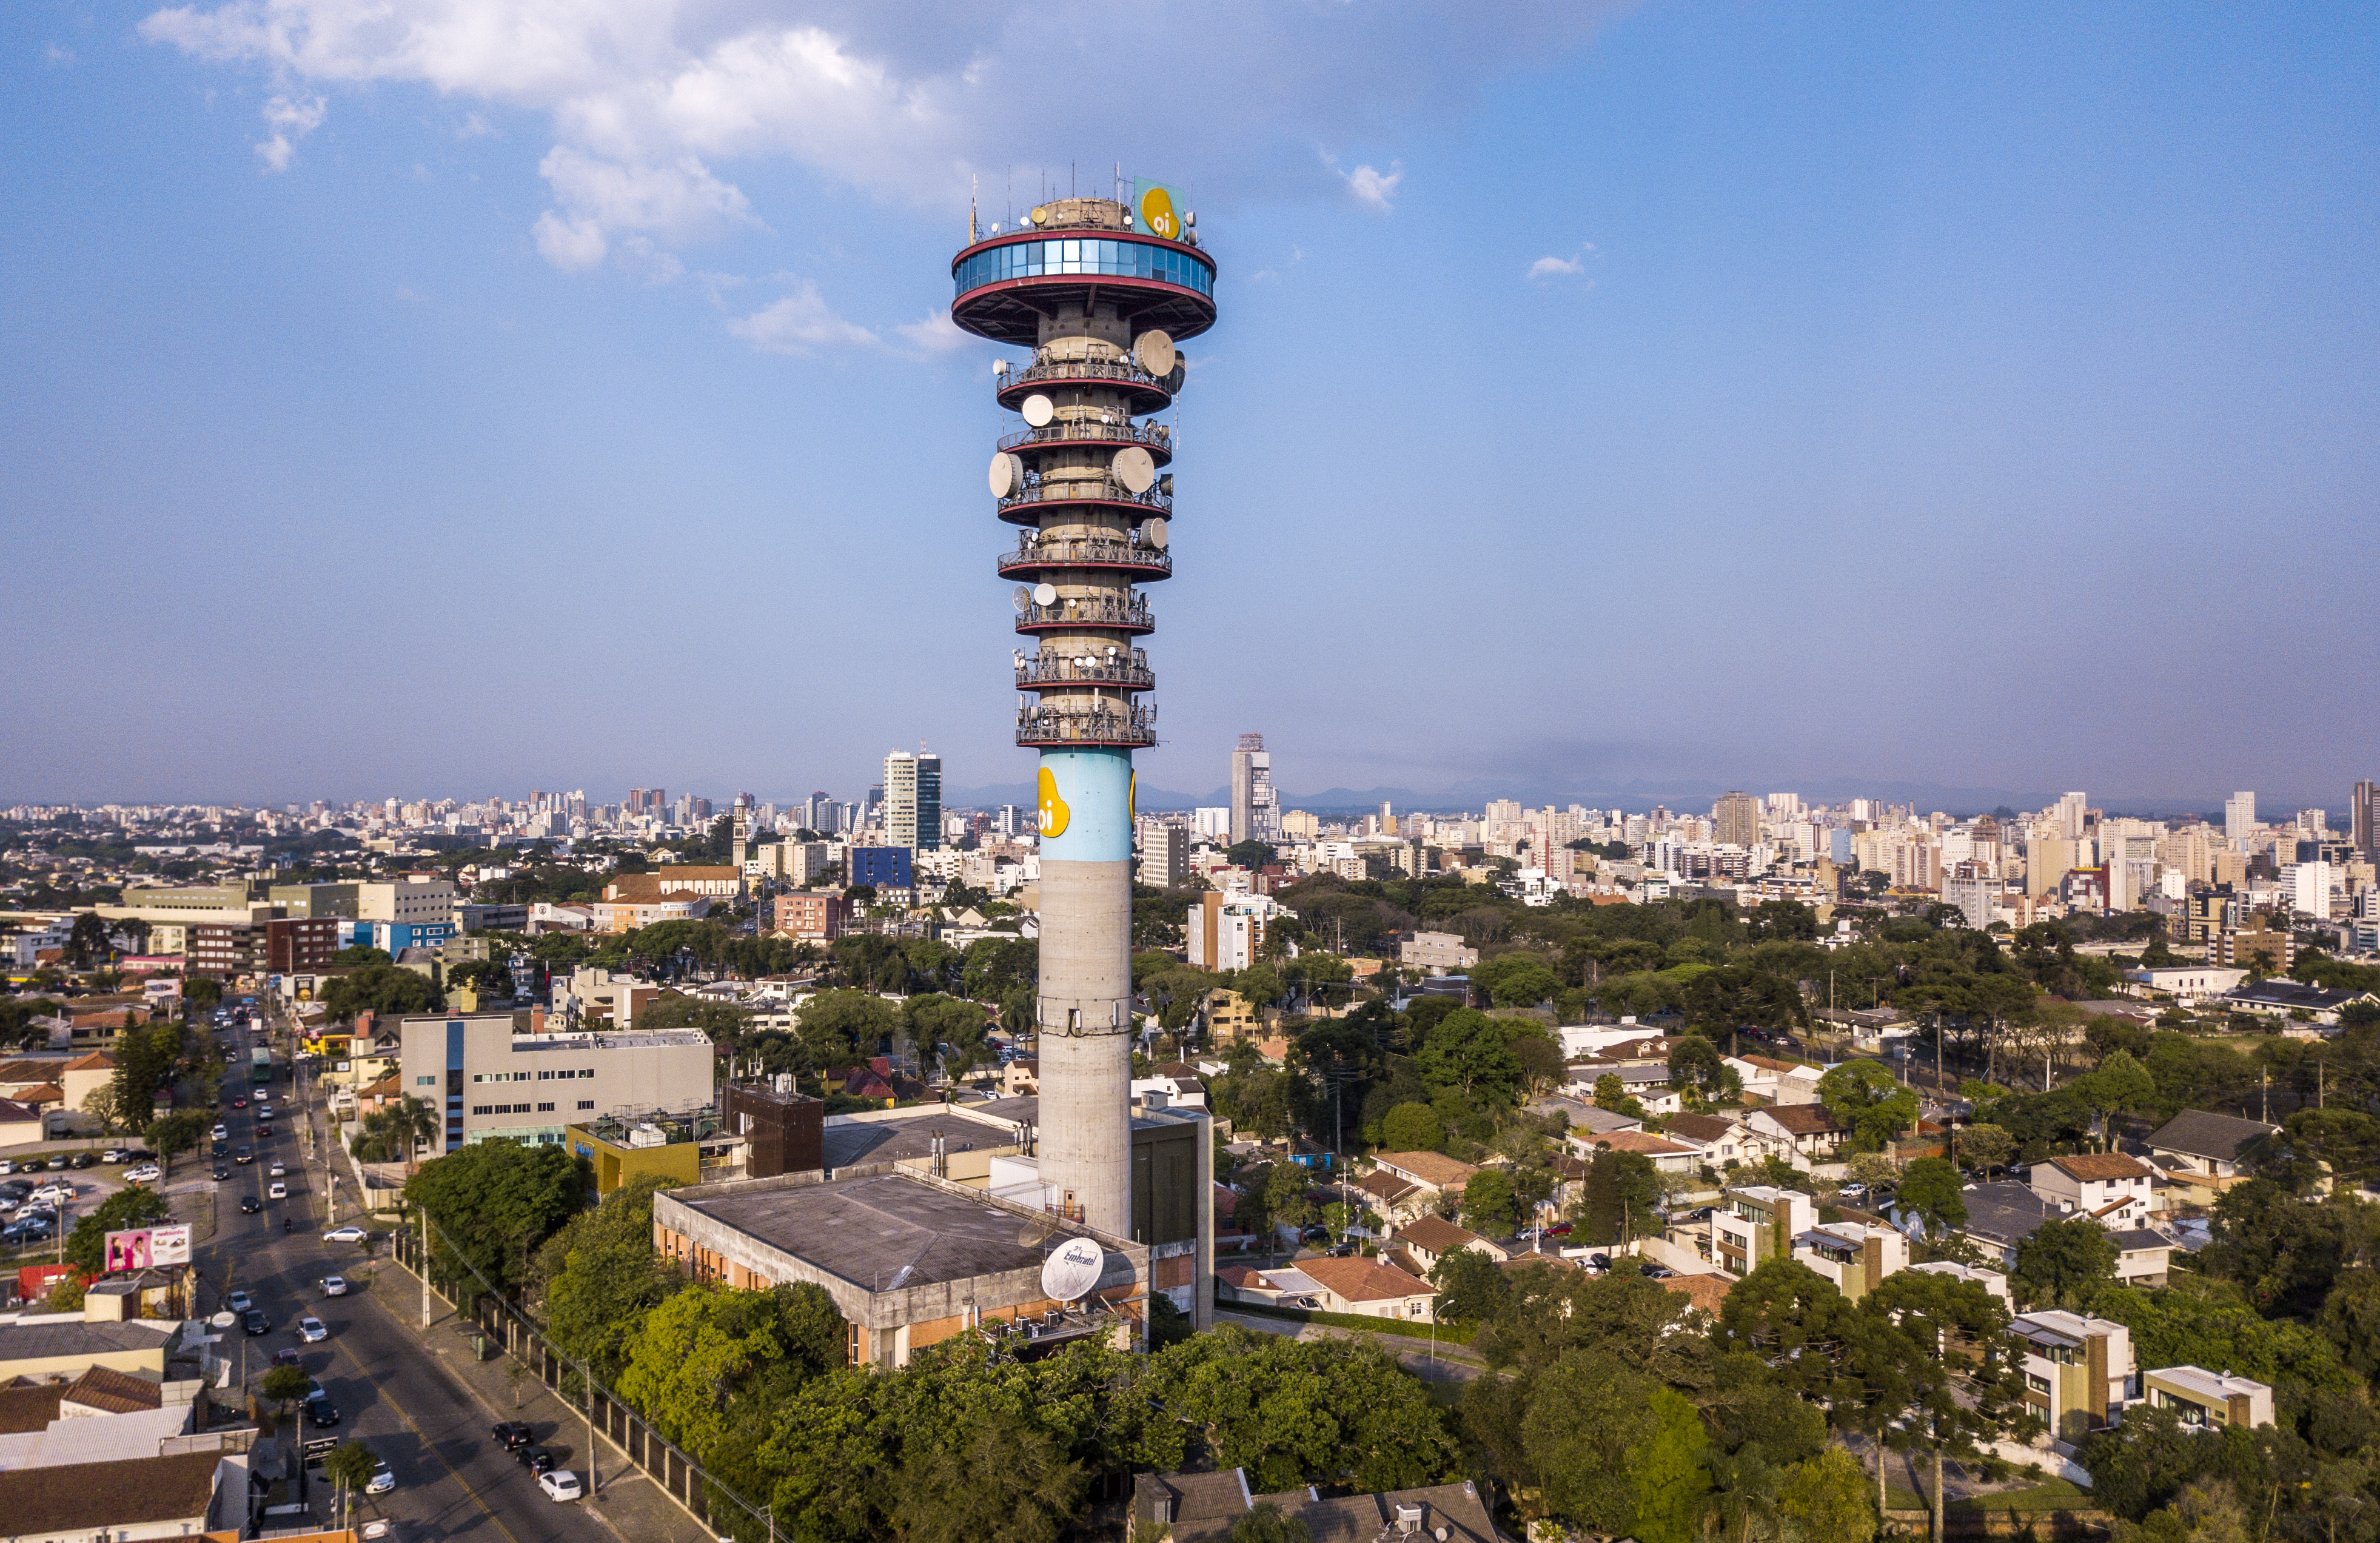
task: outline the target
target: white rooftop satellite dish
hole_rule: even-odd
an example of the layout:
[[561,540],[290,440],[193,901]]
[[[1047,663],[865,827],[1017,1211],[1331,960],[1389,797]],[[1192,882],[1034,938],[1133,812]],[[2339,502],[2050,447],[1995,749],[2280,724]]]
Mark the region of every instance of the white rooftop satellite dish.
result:
[[1151,518],[1143,525],[1144,538],[1148,544],[1160,551],[1165,550],[1169,541],[1168,523],[1162,516]]
[[1046,1258],[1041,1273],[1041,1285],[1048,1299],[1070,1304],[1088,1294],[1097,1285],[1104,1269],[1104,1250],[1096,1240],[1075,1236]]
[[994,455],[990,465],[988,480],[990,492],[997,497],[1006,497],[1023,489],[1025,470],[1021,458],[1013,454],[1002,453]]
[[1010,367],[1009,361],[1003,358],[993,360],[992,367],[992,373],[996,376],[1005,376],[1009,371]]
[[1147,492],[1155,482],[1157,466],[1148,449],[1138,445],[1131,445],[1119,450],[1113,457],[1111,464],[1115,479],[1135,495]]
[[1032,602],[1032,590],[1028,586],[1017,585],[1013,592],[1013,602],[1014,610],[1020,614],[1027,610]]
[[1161,329],[1152,329],[1140,334],[1134,344],[1134,358],[1142,370],[1150,376],[1160,377],[1168,375],[1173,369],[1177,355],[1171,335]]
[[1046,607],[1052,605],[1058,599],[1058,592],[1052,585],[1044,582],[1035,586],[1032,591],[1034,601],[1039,605]]
[[1054,404],[1046,395],[1036,393],[1026,397],[1021,407],[1022,415],[1028,425],[1036,429],[1046,427],[1054,418]]

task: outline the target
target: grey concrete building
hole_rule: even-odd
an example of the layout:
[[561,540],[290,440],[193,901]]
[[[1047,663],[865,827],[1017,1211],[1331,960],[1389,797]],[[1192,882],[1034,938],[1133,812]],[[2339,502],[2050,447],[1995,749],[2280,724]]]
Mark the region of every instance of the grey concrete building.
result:
[[712,1102],[715,1062],[710,1039],[698,1030],[533,1033],[542,1015],[523,1011],[409,1016],[400,1020],[401,1087],[441,1109],[443,1118],[443,1151],[480,1140],[504,1137],[536,1144],[561,1144],[566,1124],[627,1111],[683,1112]]

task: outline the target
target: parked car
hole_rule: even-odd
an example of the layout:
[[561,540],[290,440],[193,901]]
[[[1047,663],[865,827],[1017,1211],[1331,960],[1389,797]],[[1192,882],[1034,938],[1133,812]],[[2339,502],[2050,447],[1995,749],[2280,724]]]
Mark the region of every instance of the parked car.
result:
[[162,1169],[154,1164],[141,1164],[126,1170],[123,1178],[128,1184],[140,1185],[159,1182],[163,1175]]
[[1868,1194],[1868,1185],[1856,1181],[1848,1181],[1839,1186],[1837,1193],[1840,1198],[1856,1203],[1865,1200]]
[[339,1410],[326,1399],[315,1401],[307,1406],[308,1419],[317,1428],[326,1428],[337,1426],[342,1417]]
[[48,1241],[55,1233],[55,1228],[48,1219],[41,1217],[30,1217],[13,1221],[0,1229],[0,1242],[13,1243]]
[[101,1153],[101,1161],[109,1164],[119,1164],[127,1160],[125,1151],[121,1148],[109,1148]]
[[254,1338],[271,1332],[272,1324],[266,1314],[258,1309],[250,1309],[242,1316],[241,1323],[245,1333]]
[[20,1173],[37,1173],[46,1171],[48,1164],[42,1158],[31,1158],[18,1163],[16,1171]]
[[302,1342],[309,1343],[319,1343],[328,1338],[327,1327],[317,1318],[308,1314],[298,1320],[297,1330]]
[[534,1438],[532,1428],[525,1422],[503,1422],[493,1427],[492,1433],[494,1440],[507,1452],[516,1451],[532,1444]]
[[365,1487],[365,1493],[371,1495],[384,1494],[393,1491],[395,1487],[395,1478],[392,1470],[384,1461],[379,1461]]
[[324,1241],[337,1243],[362,1243],[368,1235],[364,1228],[354,1224],[346,1224],[327,1231],[322,1235]]
[[583,1493],[580,1482],[575,1473],[568,1470],[556,1470],[540,1473],[538,1481],[540,1488],[554,1501],[569,1501],[580,1499]]
[[235,1290],[226,1296],[224,1303],[225,1309],[236,1313],[245,1313],[255,1306],[250,1294],[244,1290]]
[[296,1366],[302,1365],[303,1352],[294,1347],[284,1347],[273,1352],[273,1366]]
[[533,1473],[542,1474],[558,1466],[558,1460],[550,1449],[540,1444],[534,1444],[516,1449],[514,1452],[516,1461]]
[[71,1166],[77,1170],[84,1170],[99,1165],[100,1160],[97,1154],[86,1151],[75,1155],[71,1160]]
[[334,1274],[322,1278],[318,1283],[321,1290],[325,1296],[343,1296],[348,1293],[349,1288],[348,1283],[342,1275]]

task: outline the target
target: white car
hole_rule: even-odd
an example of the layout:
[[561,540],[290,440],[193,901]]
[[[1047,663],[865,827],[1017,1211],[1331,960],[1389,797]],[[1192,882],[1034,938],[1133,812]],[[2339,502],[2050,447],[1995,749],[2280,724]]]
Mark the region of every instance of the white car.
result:
[[229,1134],[227,1124],[218,1124],[212,1128],[212,1139],[220,1142],[228,1140]]
[[346,1224],[328,1231],[322,1234],[324,1241],[337,1243],[362,1243],[367,1235],[365,1229],[354,1224]]
[[59,1204],[74,1198],[76,1193],[73,1185],[65,1183],[53,1183],[35,1189],[29,1197],[31,1201]]
[[297,1326],[297,1331],[303,1342],[310,1343],[319,1343],[328,1338],[327,1327],[318,1318],[310,1315],[300,1318]]
[[581,1499],[583,1491],[579,1478],[574,1472],[567,1470],[552,1470],[539,1476],[538,1482],[540,1488],[554,1501],[567,1501]]
[[334,1274],[322,1279],[319,1284],[321,1290],[325,1296],[343,1296],[348,1294],[349,1285],[343,1276]]
[[287,1187],[285,1182],[276,1181],[268,1185],[267,1199],[282,1200],[287,1197]]
[[268,1167],[268,1176],[272,1178],[284,1178],[286,1174],[286,1168],[284,1162],[276,1160]]
[[235,1290],[224,1299],[224,1309],[236,1314],[244,1314],[254,1306],[252,1296],[244,1290]]
[[378,1463],[365,1488],[365,1493],[374,1495],[391,1492],[395,1487],[395,1478],[388,1464],[384,1461]]
[[162,1169],[154,1164],[142,1164],[126,1171],[123,1176],[126,1182],[131,1184],[148,1184],[162,1180]]

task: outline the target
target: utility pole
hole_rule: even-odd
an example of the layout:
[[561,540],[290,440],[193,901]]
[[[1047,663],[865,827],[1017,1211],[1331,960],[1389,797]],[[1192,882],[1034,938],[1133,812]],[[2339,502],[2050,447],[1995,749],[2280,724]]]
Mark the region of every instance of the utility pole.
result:
[[420,1249],[417,1263],[417,1271],[420,1284],[420,1309],[422,1329],[427,1330],[431,1324],[432,1315],[430,1282],[428,1274],[430,1256],[430,1224],[426,1208],[420,1209]]

